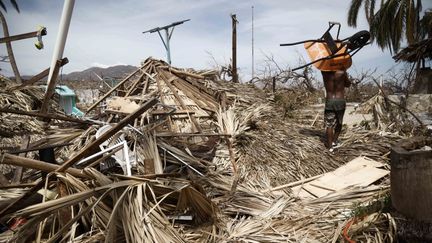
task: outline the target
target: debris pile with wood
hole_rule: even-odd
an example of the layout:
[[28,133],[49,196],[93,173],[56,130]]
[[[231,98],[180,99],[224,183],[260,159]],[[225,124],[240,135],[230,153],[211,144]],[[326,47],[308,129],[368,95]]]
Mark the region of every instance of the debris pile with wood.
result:
[[37,112],[44,94],[33,86],[17,86],[6,79],[0,81],[3,90],[15,90],[0,93],[0,119],[19,126],[4,126],[9,139],[1,134],[1,169],[6,172],[0,180],[0,220],[1,226],[0,241],[22,242],[28,240],[87,242],[113,241],[138,242],[201,242],[240,241],[261,242],[362,240],[385,241],[394,237],[395,226],[390,215],[382,212],[383,208],[371,210],[384,204],[388,196],[388,155],[391,144],[399,140],[400,136],[357,129],[343,132],[342,137],[343,145],[336,154],[329,153],[322,144],[323,132],[312,126],[285,119],[282,109],[262,91],[250,85],[225,82],[217,79],[215,71],[199,71],[175,68],[162,61],[149,58],[135,71],[119,82],[88,109],[83,119],[64,115],[53,100],[47,113]]

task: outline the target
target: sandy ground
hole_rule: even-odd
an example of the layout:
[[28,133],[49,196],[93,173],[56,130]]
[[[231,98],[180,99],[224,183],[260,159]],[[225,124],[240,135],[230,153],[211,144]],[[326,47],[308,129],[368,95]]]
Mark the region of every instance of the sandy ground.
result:
[[[347,103],[347,105],[344,117],[343,123],[347,125],[349,126],[347,127],[352,127],[357,124],[360,124],[363,120],[370,121],[372,120],[372,115],[370,114],[360,114],[355,112],[355,108],[358,103]],[[324,111],[324,104],[314,104],[316,105],[312,105],[305,110],[307,111],[311,111],[315,113],[322,112]]]

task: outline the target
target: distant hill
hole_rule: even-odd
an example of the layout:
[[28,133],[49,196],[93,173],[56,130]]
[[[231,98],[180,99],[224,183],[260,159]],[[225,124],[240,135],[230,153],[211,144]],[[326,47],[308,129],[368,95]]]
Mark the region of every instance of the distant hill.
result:
[[105,68],[97,67],[93,67],[86,69],[82,71],[72,72],[68,74],[64,74],[62,77],[63,80],[74,81],[93,81],[99,80],[96,75],[96,74],[103,78],[107,77],[117,79],[122,78],[129,74],[137,69],[137,67],[130,65],[116,65],[118,66],[113,66]]
[[[137,67],[130,65],[118,65],[105,68],[97,67],[93,67],[80,71],[72,72],[68,74],[63,74],[57,81],[57,85],[67,85],[71,88],[76,89],[98,89],[101,87],[101,83],[100,79],[96,75],[96,74],[103,78],[109,79],[113,79],[119,81],[137,69]],[[45,85],[47,80],[47,76],[36,83],[40,85]],[[21,79],[28,80],[34,76],[24,75],[23,75]],[[9,77],[13,80],[15,78]]]

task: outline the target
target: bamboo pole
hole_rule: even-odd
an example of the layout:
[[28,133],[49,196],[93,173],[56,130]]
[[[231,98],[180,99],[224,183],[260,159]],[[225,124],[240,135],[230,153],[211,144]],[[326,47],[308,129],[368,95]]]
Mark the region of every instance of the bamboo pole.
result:
[[[61,167],[59,165],[47,163],[42,161],[32,159],[24,157],[8,154],[4,154],[4,155],[2,163],[31,169],[34,169],[49,173],[57,170]],[[70,174],[76,177],[84,178],[88,178],[88,176],[84,174],[81,170],[73,168],[68,168],[65,172]]]

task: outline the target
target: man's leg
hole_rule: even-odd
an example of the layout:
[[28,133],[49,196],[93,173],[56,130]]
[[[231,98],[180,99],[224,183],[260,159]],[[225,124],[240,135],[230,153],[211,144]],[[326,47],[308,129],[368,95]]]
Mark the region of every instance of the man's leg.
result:
[[332,127],[327,127],[326,129],[326,133],[327,143],[325,144],[326,148],[330,149],[332,146],[332,144],[334,136],[334,132]]
[[334,140],[332,142],[336,143],[336,142],[338,139],[342,129],[343,119],[344,114],[345,110],[340,110],[342,111],[336,111],[336,123],[334,135]]
[[327,142],[326,142],[325,146],[330,149],[332,147],[332,143],[334,138],[334,128],[336,124],[336,115],[334,111],[326,110],[324,112],[324,122],[326,129],[326,138]]

